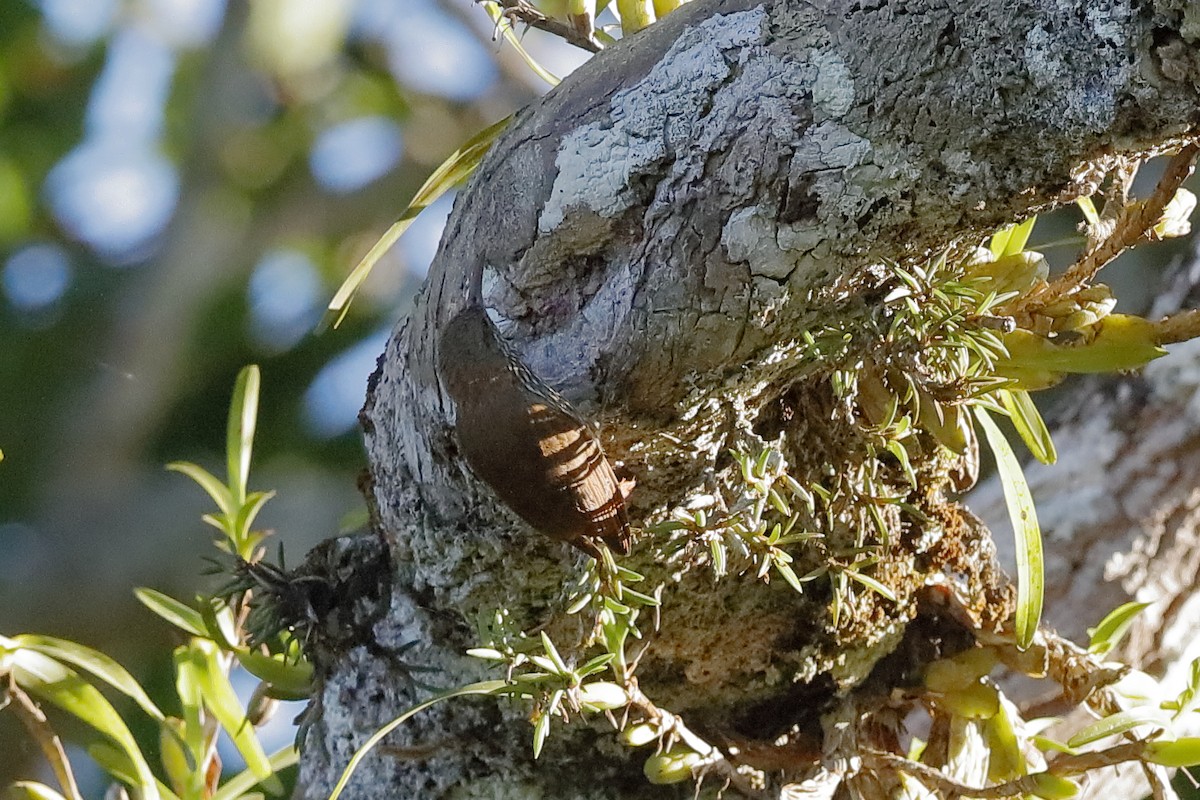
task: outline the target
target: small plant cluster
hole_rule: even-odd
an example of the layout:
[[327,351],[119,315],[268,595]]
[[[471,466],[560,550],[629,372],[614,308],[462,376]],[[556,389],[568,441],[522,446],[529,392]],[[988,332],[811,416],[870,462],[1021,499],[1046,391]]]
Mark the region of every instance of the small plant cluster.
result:
[[[1050,634],[1041,634],[1031,647],[1020,651],[1010,640],[981,644],[948,658],[930,663],[924,670],[920,700],[931,720],[928,740],[913,740],[905,757],[872,749],[863,754],[865,763],[882,772],[894,772],[909,797],[960,796],[1070,798],[1080,793],[1079,777],[1099,768],[1130,762],[1145,766],[1184,767],[1200,764],[1200,738],[1177,735],[1176,726],[1200,707],[1200,660],[1192,662],[1189,682],[1178,695],[1162,701],[1162,688],[1146,674],[1100,660],[1115,647],[1145,604],[1129,602],[1111,613],[1091,631],[1091,642],[1086,652]],[[1062,741],[1049,735],[1064,722],[1054,717],[1026,721],[989,676],[999,665],[1036,677],[1049,677],[1057,681],[1072,706],[1082,701],[1096,719]],[[1070,685],[1087,685],[1085,697],[1070,697]]]
[[[268,756],[254,730],[268,720],[279,699],[301,699],[311,692],[312,670],[294,639],[284,633],[268,645],[253,643],[238,605],[209,597],[199,597],[193,606],[144,587],[135,591],[139,601],[189,637],[173,654],[178,715],[165,714],[127,670],[109,656],[78,643],[41,635],[0,636],[0,708],[6,706],[21,720],[50,763],[59,788],[25,780],[10,786],[10,796],[32,800],[83,800],[75,775],[59,737],[40,704],[45,703],[84,724],[86,753],[114,780],[112,796],[134,796],[155,800],[236,800],[284,793],[279,773],[298,762],[298,751],[292,744]],[[230,415],[227,446],[228,476],[223,482],[193,463],[174,463],[169,468],[192,477],[216,501],[218,511],[203,518],[220,532],[215,544],[224,552],[253,561],[261,556],[264,532],[253,529],[254,519],[271,494],[247,490],[259,384],[258,369],[250,366],[239,374]],[[159,760],[153,767],[122,716],[98,687],[109,687],[133,702],[158,728]],[[248,765],[244,771],[223,781],[216,739],[224,730]],[[238,698],[228,676],[236,663],[262,681],[246,707]]]

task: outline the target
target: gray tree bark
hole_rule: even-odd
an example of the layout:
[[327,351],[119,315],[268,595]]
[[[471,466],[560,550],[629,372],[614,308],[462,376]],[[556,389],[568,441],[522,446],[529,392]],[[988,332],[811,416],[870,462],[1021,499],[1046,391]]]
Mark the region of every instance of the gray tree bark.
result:
[[[332,572],[367,572],[382,560],[391,588],[347,597],[323,624],[333,645],[315,653],[324,684],[303,759],[303,797],[324,798],[356,748],[379,726],[426,695],[419,682],[455,687],[486,675],[463,651],[476,644],[475,622],[504,607],[525,631],[544,625],[558,642],[587,635],[576,618],[564,617],[566,585],[579,570],[581,556],[526,529],[455,456],[452,408],[435,375],[437,329],[462,305],[468,275],[483,265],[487,303],[530,367],[601,424],[606,450],[638,476],[632,516],[650,522],[685,501],[703,502],[730,449],[779,441],[795,475],[835,475],[840,467],[836,401],[812,362],[802,331],[857,331],[878,308],[886,261],[921,260],[948,247],[974,246],[1001,225],[1090,193],[1118,157],[1153,154],[1200,130],[1200,12],[1188,1],[901,3],[698,0],[601,54],[516,119],[459,196],[427,285],[382,357],[362,415],[382,547],[373,539],[335,541],[321,553]],[[715,584],[707,572],[656,562],[656,544],[645,537],[627,563],[666,585],[662,624],[638,670],[642,688],[660,704],[716,738],[822,730],[819,714],[855,688],[904,637],[923,590],[951,571],[985,625],[997,625],[1009,610],[1005,580],[992,561],[990,536],[967,516],[943,516],[918,534],[891,515],[897,543],[881,570],[898,603],[864,592],[850,611],[861,625],[831,633],[827,597],[733,576]],[[438,706],[392,734],[390,749],[367,758],[347,790],[350,797],[651,797],[671,794],[643,782],[640,755],[619,747],[603,726],[577,722],[554,730],[540,762],[531,760],[526,710],[491,699],[465,699]],[[803,762],[771,774],[796,780]]]

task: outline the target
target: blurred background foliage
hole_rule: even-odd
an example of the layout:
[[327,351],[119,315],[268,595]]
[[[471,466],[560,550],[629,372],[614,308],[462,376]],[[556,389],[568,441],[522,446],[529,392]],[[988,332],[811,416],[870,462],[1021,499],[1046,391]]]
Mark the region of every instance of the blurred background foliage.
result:
[[[189,460],[220,471],[229,394],[238,370],[248,362],[262,365],[263,387],[252,488],[278,490],[261,517],[296,564],[310,547],[362,518],[355,477],[364,466],[356,420],[368,375],[433,257],[451,197],[429,208],[373,273],[341,328],[315,335],[314,326],[343,277],[397,216],[424,178],[465,139],[547,90],[510,48],[494,43],[492,21],[468,0],[3,0],[0,4],[0,450],[0,633],[36,631],[72,638],[115,655],[149,684],[167,679],[172,633],[133,600],[132,587],[145,584],[186,599],[207,580],[199,574],[212,537],[200,520],[210,502],[189,480],[162,469],[167,460]],[[36,773],[37,752],[9,718],[0,727],[0,784]],[[549,70],[564,75],[587,57],[554,38],[530,30],[523,42]]]

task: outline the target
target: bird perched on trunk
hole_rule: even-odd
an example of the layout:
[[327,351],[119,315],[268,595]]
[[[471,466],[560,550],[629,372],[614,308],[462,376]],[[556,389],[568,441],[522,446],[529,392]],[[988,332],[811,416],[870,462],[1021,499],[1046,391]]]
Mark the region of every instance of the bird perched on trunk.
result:
[[517,514],[542,533],[575,546],[598,559],[597,538],[622,555],[630,551],[630,531],[622,486],[590,425],[560,395],[530,371],[500,335],[482,305],[468,305],[442,329],[438,343],[438,371],[456,407],[456,432],[462,453],[473,471]]

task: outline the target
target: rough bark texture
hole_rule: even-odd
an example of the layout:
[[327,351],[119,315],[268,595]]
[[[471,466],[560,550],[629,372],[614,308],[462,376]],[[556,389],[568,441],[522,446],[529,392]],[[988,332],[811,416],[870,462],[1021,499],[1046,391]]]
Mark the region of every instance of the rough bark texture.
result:
[[[487,303],[531,368],[602,424],[606,448],[638,477],[632,516],[643,520],[704,492],[731,448],[777,440],[801,478],[837,473],[845,447],[828,381],[818,380],[800,333],[866,326],[882,299],[886,260],[919,259],[948,246],[974,245],[999,225],[1092,191],[1114,156],[1152,152],[1200,127],[1200,16],[1187,0],[1148,2],[772,2],[699,0],[603,53],[518,118],[459,197],[427,286],[384,352],[363,416],[377,512],[391,570],[391,591],[353,607],[354,627],[317,658],[325,683],[303,761],[304,797],[323,798],[356,747],[381,724],[424,695],[411,679],[452,687],[483,676],[480,664],[465,657],[478,618],[504,606],[525,630],[546,624],[558,641],[586,636],[586,625],[560,611],[580,556],[523,528],[456,458],[452,405],[439,388],[434,367],[437,329],[462,305],[469,274],[482,265]],[[708,573],[655,563],[651,542],[636,548],[628,564],[667,585],[663,625],[638,673],[648,695],[713,736],[771,737],[790,728],[820,732],[819,714],[839,695],[856,687],[911,629],[922,587],[950,570],[987,624],[1005,611],[1006,587],[992,563],[987,533],[970,519],[929,500],[935,524],[914,534],[912,521],[889,515],[896,541],[878,575],[901,599],[894,605],[866,591],[850,611],[853,628],[828,624],[828,596],[734,577],[715,584]],[[646,787],[639,757],[619,747],[600,725],[557,728],[538,764],[531,762],[525,712],[490,700],[459,700],[428,712],[392,735],[393,750],[368,758],[348,790],[352,797],[645,797],[671,794]],[[340,571],[380,557],[376,543],[366,540],[327,547]]]

